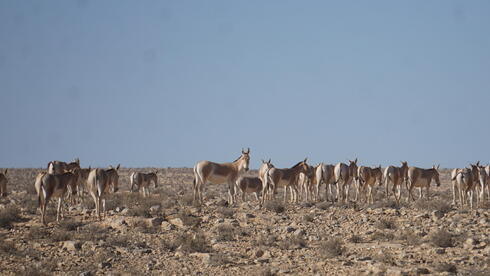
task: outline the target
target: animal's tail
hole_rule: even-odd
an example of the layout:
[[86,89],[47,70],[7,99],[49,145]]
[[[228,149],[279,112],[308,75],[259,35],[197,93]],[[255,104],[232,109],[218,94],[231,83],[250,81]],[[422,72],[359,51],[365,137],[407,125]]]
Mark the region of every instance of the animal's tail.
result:
[[102,193],[102,189],[100,188],[102,188],[100,184],[100,180],[97,173],[95,175],[95,182],[97,189],[98,197],[101,197]]

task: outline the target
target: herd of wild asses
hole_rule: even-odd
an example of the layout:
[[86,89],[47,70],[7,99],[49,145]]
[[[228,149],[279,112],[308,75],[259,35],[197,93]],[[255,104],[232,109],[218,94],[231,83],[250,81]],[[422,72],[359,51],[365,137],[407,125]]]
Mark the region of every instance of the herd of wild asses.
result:
[[[407,201],[415,200],[412,189],[417,188],[422,199],[422,189],[426,188],[425,197],[429,199],[429,188],[432,180],[440,187],[438,165],[428,169],[409,167],[407,162],[401,162],[401,166],[387,166],[383,172],[381,166],[375,167],[357,166],[357,158],[347,164],[340,162],[335,165],[321,163],[315,166],[308,165],[306,158],[290,168],[281,169],[274,167],[270,159],[262,162],[257,176],[244,176],[249,169],[250,149],[242,150],[240,157],[233,162],[219,163],[208,161],[200,161],[194,167],[194,178],[193,183],[194,201],[199,204],[203,203],[203,187],[205,183],[228,184],[228,192],[229,204],[234,204],[240,191],[245,202],[245,194],[253,193],[261,206],[268,200],[274,199],[278,186],[284,189],[284,201],[288,202],[288,190],[290,194],[290,201],[296,203],[301,200],[321,201],[320,186],[325,183],[325,201],[336,201],[345,203],[350,200],[363,200],[368,203],[374,203],[373,191],[376,185],[382,186],[384,182],[386,201],[393,194],[397,204],[400,203],[403,182],[408,192]],[[119,170],[120,166],[105,169],[97,168],[81,168],[79,158],[72,162],[52,161],[48,163],[47,169],[36,176],[34,185],[37,193],[42,223],[46,224],[45,217],[47,204],[51,198],[58,198],[57,221],[63,216],[62,209],[64,197],[73,203],[87,193],[93,198],[98,219],[105,214],[105,199],[109,193],[118,191]],[[462,208],[468,200],[470,208],[473,208],[473,198],[476,191],[476,206],[485,200],[485,190],[487,200],[490,200],[490,191],[489,184],[490,166],[481,166],[479,161],[464,168],[451,170],[451,179],[454,205],[458,202]],[[144,173],[131,171],[130,177],[131,191],[141,189],[145,197],[149,195],[149,187],[151,183],[158,187],[157,172]],[[8,168],[0,174],[0,196],[7,197]],[[352,185],[355,195],[353,199],[348,197]]]

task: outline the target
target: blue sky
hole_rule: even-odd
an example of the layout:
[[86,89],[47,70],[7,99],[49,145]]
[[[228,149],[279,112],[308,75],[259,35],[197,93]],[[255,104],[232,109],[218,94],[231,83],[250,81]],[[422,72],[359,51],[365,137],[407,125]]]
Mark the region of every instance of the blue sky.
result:
[[287,167],[308,156],[313,163],[321,162],[334,163],[358,157],[361,164],[383,166],[405,160],[411,165],[427,167],[435,163],[445,167],[461,167],[472,161],[489,162],[490,107],[490,1],[121,1],[28,1],[0,0],[0,124],[3,128],[0,137],[0,167],[41,167],[51,160],[69,160],[79,157],[83,166],[105,166],[119,163],[128,167],[192,167],[198,160],[231,161],[238,156],[242,147],[251,147],[251,168],[257,168],[261,159],[271,158],[277,167]]

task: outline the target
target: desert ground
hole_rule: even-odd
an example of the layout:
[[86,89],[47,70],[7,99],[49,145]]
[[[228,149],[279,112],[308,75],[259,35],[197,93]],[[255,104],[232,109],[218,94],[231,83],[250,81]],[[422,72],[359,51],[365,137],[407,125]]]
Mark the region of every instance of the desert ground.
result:
[[[321,202],[284,203],[280,200],[270,202],[262,209],[251,194],[244,203],[240,199],[236,206],[226,206],[226,187],[222,185],[209,185],[204,188],[205,206],[194,206],[192,200],[192,168],[158,169],[159,183],[157,188],[151,188],[151,196],[147,199],[138,193],[129,191],[129,171],[153,172],[154,168],[132,169],[122,168],[120,172],[119,191],[107,198],[107,215],[101,222],[96,219],[93,200],[86,194],[82,203],[73,204],[65,203],[65,218],[58,224],[55,219],[56,201],[52,200],[48,206],[47,227],[41,224],[34,187],[34,177],[41,169],[9,169],[8,197],[0,199],[0,274],[7,275],[277,275],[490,275],[490,204],[486,203],[479,209],[459,208],[451,205],[452,197],[448,170],[441,170],[441,187],[432,184],[430,200],[422,199],[407,204],[405,189],[400,207],[396,205],[393,198],[385,201],[382,187],[378,187],[375,204],[353,203],[344,204]],[[276,198],[282,199],[282,190]]]

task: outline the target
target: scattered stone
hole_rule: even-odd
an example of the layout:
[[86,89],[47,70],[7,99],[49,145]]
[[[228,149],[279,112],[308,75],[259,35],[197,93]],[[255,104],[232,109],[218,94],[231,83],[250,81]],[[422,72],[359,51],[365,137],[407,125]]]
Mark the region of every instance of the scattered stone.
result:
[[154,217],[156,218],[151,218],[147,220],[147,224],[151,227],[156,227],[161,225],[164,220],[163,218],[159,217]]
[[112,264],[109,262],[102,262],[99,264],[99,268],[103,269],[112,267]]
[[94,274],[90,271],[84,271],[86,272],[82,272],[78,275],[81,276],[91,276]]
[[154,212],[153,213],[160,211],[161,207],[160,205],[154,205],[149,208],[150,212]]
[[162,221],[161,226],[162,230],[166,231],[170,231],[175,229],[175,226],[172,224],[166,221]]
[[296,229],[295,228],[291,226],[287,226],[285,229],[286,232],[289,233],[294,232]]
[[62,248],[67,250],[73,252],[80,250],[82,246],[82,243],[79,241],[66,241],[64,242],[63,243]]
[[437,254],[445,254],[446,252],[445,248],[437,248],[433,251]]
[[184,224],[182,220],[179,218],[172,218],[174,219],[170,219],[169,222],[174,225],[181,228],[184,228]]
[[440,219],[444,217],[444,213],[441,211],[439,210],[435,210],[437,211],[433,211],[432,213],[432,217],[435,221],[436,220]]
[[294,231],[294,235],[300,237],[304,236],[305,234],[306,236],[306,231],[302,229],[297,229],[299,230]]
[[424,274],[430,274],[430,271],[426,268],[422,268],[418,267],[420,268],[416,268],[415,272],[417,275]]

